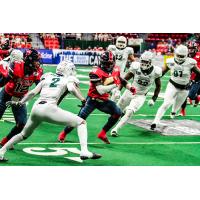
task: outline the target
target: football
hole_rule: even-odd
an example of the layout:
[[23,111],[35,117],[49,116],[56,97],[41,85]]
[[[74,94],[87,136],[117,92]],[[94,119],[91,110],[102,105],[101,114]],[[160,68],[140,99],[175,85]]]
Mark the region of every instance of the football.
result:
[[110,78],[105,78],[103,82],[103,85],[106,85],[104,86],[109,85],[114,83],[114,78],[112,77],[108,77]]

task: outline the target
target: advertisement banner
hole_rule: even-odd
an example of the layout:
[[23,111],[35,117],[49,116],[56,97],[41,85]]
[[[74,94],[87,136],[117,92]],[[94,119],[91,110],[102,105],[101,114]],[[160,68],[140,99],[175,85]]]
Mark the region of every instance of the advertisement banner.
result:
[[80,50],[66,50],[54,49],[52,50],[53,54],[53,64],[57,64],[61,61],[66,59],[71,61],[72,62],[76,65],[91,66],[100,64],[99,63],[99,58],[102,52],[90,51],[84,50],[86,51]]
[[43,49],[39,49],[38,52],[40,52],[42,60],[43,63],[46,64],[53,64],[52,61],[52,57],[53,53],[52,55],[52,50]]

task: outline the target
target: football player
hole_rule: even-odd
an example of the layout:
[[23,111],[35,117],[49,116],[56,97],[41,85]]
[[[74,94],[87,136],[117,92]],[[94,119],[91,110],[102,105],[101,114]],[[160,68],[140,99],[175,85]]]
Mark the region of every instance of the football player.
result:
[[23,61],[23,52],[19,50],[15,49],[13,50],[12,50],[9,56],[0,61],[0,68],[4,67],[3,68],[2,72],[4,69],[5,71],[6,74],[7,72],[7,71],[9,68],[10,63],[12,63],[16,61]]
[[[112,54],[113,52],[116,58],[116,65],[120,67],[120,71],[121,77],[124,77],[126,68],[128,66],[130,66],[130,62],[133,62],[135,60],[134,57],[134,52],[132,47],[127,47],[127,39],[123,36],[119,36],[116,41],[116,44],[114,45],[109,45],[108,48],[109,51],[112,51]],[[111,100],[115,101],[116,102],[120,97],[120,92],[116,87],[112,92]],[[129,62],[129,65],[126,64]]]
[[[25,52],[24,57],[24,61],[15,61],[10,63],[8,69],[9,70],[7,70],[2,67],[0,69],[0,87],[4,87],[0,92],[0,117],[1,119],[7,107],[6,106],[6,102],[11,100],[16,101],[22,99],[24,95],[28,92],[29,87],[32,86],[33,83],[38,84],[40,80],[42,73],[42,69],[40,66],[40,54],[34,49],[29,49]],[[15,135],[21,132],[25,125],[27,120],[27,112],[26,105],[21,106],[17,108],[14,104],[12,107],[12,111],[16,122],[16,124],[7,136],[3,138],[0,144],[3,146],[5,143]]]
[[[96,109],[100,110],[100,111],[110,115],[108,120],[98,135],[98,138],[107,144],[110,144],[106,134],[109,130],[113,127],[120,117],[122,113],[120,108],[113,101],[109,100],[109,94],[111,90],[117,87],[121,84],[128,89],[135,95],[135,88],[129,85],[127,81],[126,81],[120,77],[120,71],[119,67],[115,65],[115,58],[114,54],[110,51],[105,51],[101,56],[100,61],[100,65],[93,68],[92,72],[89,73],[90,81],[90,85],[86,101],[78,114],[81,118],[85,119]],[[70,127],[66,127],[59,135],[59,141],[64,142],[66,135],[74,128]]]
[[155,118],[152,124],[151,123],[151,128],[153,131],[160,122],[160,118],[161,119],[168,108],[172,105],[171,119],[175,117],[177,111],[178,111],[188,95],[189,91],[188,88],[189,88],[191,72],[195,72],[196,74],[200,75],[200,71],[197,67],[197,61],[193,59],[188,57],[188,50],[187,46],[183,45],[179,45],[175,50],[174,58],[170,58],[166,60],[166,65],[164,69],[163,70],[163,76],[167,71],[171,70],[171,76],[166,89],[163,103],[158,110]]
[[[195,102],[194,106],[197,106],[199,102],[199,96],[198,96],[200,93],[200,76],[197,75],[193,72],[190,77],[191,81],[190,92],[189,90],[188,99],[189,97],[190,101],[195,100]],[[189,41],[187,44],[188,50],[188,55],[190,58],[194,58],[197,62],[197,67],[200,68],[200,52],[198,52],[198,47],[197,43],[193,41]],[[187,104],[187,97],[186,99],[182,106],[181,105],[181,110],[180,114],[181,116],[185,116],[186,115],[186,111],[185,111]]]
[[150,52],[146,51],[141,55],[140,60],[139,62],[133,62],[130,67],[128,72],[125,77],[126,80],[131,80],[129,79],[133,78],[133,82],[132,84],[136,89],[137,93],[133,96],[130,92],[131,91],[125,90],[125,91],[119,100],[117,104],[122,110],[125,113],[116,126],[111,132],[111,136],[116,137],[118,136],[119,129],[123,127],[135,112],[136,112],[141,108],[144,103],[146,99],[147,94],[154,82],[156,87],[154,91],[154,94],[152,98],[148,102],[148,106],[153,106],[157,98],[160,91],[161,85],[160,77],[162,76],[162,69],[159,67],[152,65],[153,54]]
[[85,160],[90,158],[95,159],[101,158],[101,155],[90,152],[87,147],[87,128],[85,120],[70,112],[62,110],[58,105],[67,93],[71,93],[75,96],[82,101],[85,101],[84,97],[83,97],[78,88],[78,79],[74,76],[75,70],[74,64],[68,61],[62,61],[57,67],[56,74],[50,73],[44,74],[41,79],[41,81],[35,88],[26,95],[18,102],[13,102],[11,101],[7,103],[13,105],[20,107],[24,105],[27,101],[31,99],[35,96],[40,93],[40,97],[34,104],[29,118],[27,123],[21,133],[20,133],[15,136],[2,147],[0,151],[0,161],[8,161],[4,156],[6,152],[10,147],[19,142],[28,138],[39,125],[44,121],[50,123],[72,126],[73,127],[77,127],[81,148],[80,159]]

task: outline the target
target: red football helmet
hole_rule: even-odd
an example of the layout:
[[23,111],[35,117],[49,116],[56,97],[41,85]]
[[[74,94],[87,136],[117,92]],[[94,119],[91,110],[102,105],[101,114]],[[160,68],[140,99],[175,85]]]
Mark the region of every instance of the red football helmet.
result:
[[106,72],[111,73],[115,65],[115,60],[116,62],[115,55],[110,51],[105,51],[105,52],[101,54],[100,61],[100,66],[102,69],[103,70]]

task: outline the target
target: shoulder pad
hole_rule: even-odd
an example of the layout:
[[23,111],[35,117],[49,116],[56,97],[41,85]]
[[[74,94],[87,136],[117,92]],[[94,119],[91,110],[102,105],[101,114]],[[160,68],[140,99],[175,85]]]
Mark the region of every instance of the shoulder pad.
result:
[[196,60],[192,58],[188,58],[189,63],[192,65],[196,65],[197,63],[197,61]]
[[162,76],[162,68],[157,66],[154,66],[155,72],[157,78]]
[[73,82],[77,84],[78,86],[80,82],[78,78],[74,76],[70,76],[68,77],[67,78],[68,82]]
[[137,71],[140,67],[140,63],[138,62],[132,62],[130,67],[129,70],[130,72],[135,73],[135,71]]
[[46,72],[48,73],[43,74],[40,79],[41,81],[45,79],[50,76],[53,76],[54,74],[50,72]]
[[134,51],[132,47],[126,47],[127,51],[129,55],[132,54],[134,54]]
[[116,50],[116,46],[114,45],[109,45],[107,49],[107,50],[114,51]]

